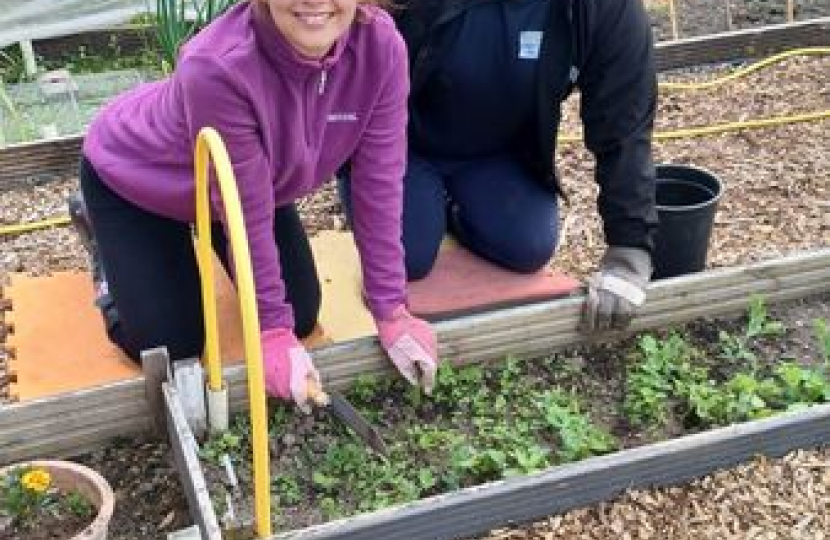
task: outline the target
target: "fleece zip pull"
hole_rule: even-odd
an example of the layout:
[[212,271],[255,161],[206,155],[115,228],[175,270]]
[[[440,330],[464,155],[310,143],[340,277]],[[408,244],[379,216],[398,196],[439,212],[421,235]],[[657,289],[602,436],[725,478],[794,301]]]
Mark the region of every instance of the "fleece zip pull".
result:
[[321,72],[318,87],[318,95],[322,95],[324,92],[327,79],[327,72],[324,68]]

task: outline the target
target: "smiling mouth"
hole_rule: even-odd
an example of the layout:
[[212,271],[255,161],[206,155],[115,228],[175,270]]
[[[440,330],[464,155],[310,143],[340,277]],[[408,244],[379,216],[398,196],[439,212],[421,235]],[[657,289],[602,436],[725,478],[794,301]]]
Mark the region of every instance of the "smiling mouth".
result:
[[322,26],[334,16],[334,14],[327,12],[325,13],[295,13],[294,16],[303,24],[310,27],[317,27]]

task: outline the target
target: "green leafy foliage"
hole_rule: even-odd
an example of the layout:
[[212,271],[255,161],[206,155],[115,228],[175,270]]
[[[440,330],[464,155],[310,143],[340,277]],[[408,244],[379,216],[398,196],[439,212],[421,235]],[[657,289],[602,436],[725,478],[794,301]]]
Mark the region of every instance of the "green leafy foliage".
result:
[[[322,411],[315,415],[313,425],[299,419],[289,407],[277,406],[270,414],[270,433],[278,440],[291,433],[290,442],[277,442],[280,466],[271,482],[278,507],[310,504],[328,519],[378,509],[467,486],[530,473],[559,464],[614,451],[622,446],[605,424],[630,429],[629,423],[644,429],[636,434],[650,435],[662,426],[669,430],[684,427],[692,430],[764,417],[780,412],[830,401],[830,385],[826,365],[810,365],[809,362],[772,361],[756,345],[787,330],[772,320],[760,300],[753,300],[746,326],[733,333],[721,330],[718,349],[707,342],[709,355],[692,342],[694,333],[642,334],[631,351],[622,347],[608,356],[626,358],[624,365],[602,366],[601,371],[577,354],[571,363],[554,356],[530,363],[516,358],[490,365],[457,366],[444,361],[438,372],[438,381],[433,395],[427,396],[400,378],[365,376],[358,379],[346,395],[369,418],[383,429],[390,454],[387,459],[375,455],[350,431]],[[594,385],[606,386],[595,374],[618,370],[614,376],[623,382],[622,411],[630,422],[618,422],[618,390],[593,394]],[[213,443],[214,452],[233,450],[235,445],[221,439]],[[815,328],[820,341],[826,340],[826,326]],[[603,395],[597,402],[585,398],[586,390],[590,395]],[[236,448],[250,448],[246,435]]]
[[240,451],[241,447],[242,437],[238,434],[231,431],[226,431],[220,433],[214,434],[201,446],[199,454],[204,459],[212,463],[220,463],[221,456],[225,454],[231,455]]
[[[180,47],[192,36],[234,4],[238,0],[156,0],[156,16],[155,20],[158,39],[162,49],[166,63],[170,68],[175,67]],[[188,7],[193,9],[193,17],[188,16]]]
[[[282,467],[271,482],[279,506],[292,506],[303,500],[311,501],[328,518],[377,509],[465,486],[540,470],[553,464],[611,451],[618,446],[609,432],[594,425],[574,393],[545,385],[529,375],[527,363],[509,357],[504,363],[490,366],[471,365],[460,367],[445,362],[440,366],[435,393],[430,396],[398,379],[372,376],[359,377],[346,395],[364,414],[382,423],[398,422],[394,438],[386,438],[391,454],[387,460],[372,454],[356,436],[330,417],[323,415],[315,422],[315,435],[326,437],[326,446],[312,450],[299,441],[300,457]],[[289,408],[278,407],[271,411],[270,428],[272,436],[286,432],[291,419]],[[416,413],[403,420],[394,409],[384,408],[390,399]],[[220,440],[211,443],[215,453],[226,447]]]
[[45,515],[60,516],[70,515],[85,518],[93,516],[95,509],[94,505],[79,492],[59,489],[53,484],[50,472],[43,468],[26,465],[9,469],[0,479],[0,517],[5,516],[11,519],[17,525],[27,527],[36,527],[40,519]]
[[819,343],[820,349],[825,364],[830,370],[830,328],[825,320],[821,319],[814,320],[815,333]]
[[680,334],[672,333],[663,341],[650,334],[643,335],[638,342],[638,353],[633,364],[628,369],[626,380],[626,395],[623,407],[626,416],[636,425],[662,424],[666,421],[671,410],[672,400],[679,393],[688,392],[689,388],[700,384],[706,380],[706,373],[693,365],[699,354]]
[[[723,381],[717,381],[706,365],[704,355],[678,334],[672,334],[662,341],[649,334],[640,338],[639,353],[628,370],[624,411],[633,422],[643,425],[662,423],[672,416],[679,416],[688,425],[704,427],[727,424],[766,417],[778,412],[830,401],[830,381],[826,365],[810,366],[784,361],[772,366],[763,367],[758,365],[758,355],[752,347],[758,337],[779,336],[785,331],[784,325],[770,318],[762,300],[754,297],[749,307],[747,325],[740,334],[731,334],[725,331],[720,331],[721,360],[738,361],[739,367],[748,363],[748,369],[738,369]],[[821,330],[816,328],[821,343]]]
[[784,326],[781,322],[775,321],[770,319],[765,303],[762,297],[758,296],[754,296],[750,301],[748,312],[748,321],[745,334],[748,339],[764,336],[777,336],[783,334],[785,330]]

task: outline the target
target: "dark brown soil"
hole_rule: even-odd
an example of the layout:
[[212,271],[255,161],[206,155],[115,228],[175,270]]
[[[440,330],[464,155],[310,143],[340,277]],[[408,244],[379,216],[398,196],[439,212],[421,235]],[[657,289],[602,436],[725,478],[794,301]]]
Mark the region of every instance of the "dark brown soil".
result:
[[167,533],[189,526],[192,522],[174,464],[170,446],[165,442],[123,439],[114,441],[105,449],[75,459],[81,463],[96,470],[110,483],[115,495],[115,510],[109,529],[109,540],[143,540],[158,539]]
[[38,517],[33,524],[30,520],[29,525],[20,527],[12,526],[7,529],[3,528],[2,522],[0,522],[0,540],[64,540],[78,534],[90,523],[90,519],[73,514],[56,515],[45,512],[43,516]]

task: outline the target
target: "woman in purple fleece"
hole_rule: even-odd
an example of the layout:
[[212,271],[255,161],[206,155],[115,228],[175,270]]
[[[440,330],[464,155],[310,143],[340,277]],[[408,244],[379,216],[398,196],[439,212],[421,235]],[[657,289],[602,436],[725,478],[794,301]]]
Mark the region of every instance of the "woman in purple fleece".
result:
[[[427,323],[408,314],[401,237],[402,179],[405,163],[408,81],[406,47],[386,12],[364,0],[251,0],[237,4],[194,37],[182,50],[175,72],[168,79],[139,87],[107,104],[90,127],[84,143],[80,178],[83,197],[69,203],[77,226],[91,249],[98,297],[110,338],[136,361],[144,349],[165,345],[173,359],[202,355],[204,335],[198,272],[191,235],[194,216],[193,148],[198,132],[207,125],[218,130],[227,146],[237,181],[252,258],[267,389],[270,394],[303,405],[307,401],[306,382],[320,377],[299,339],[313,331],[320,307],[320,287],[309,243],[293,202],[321,187],[345,161],[351,164],[354,236],[360,256],[367,304],[375,319],[382,345],[404,378],[431,391],[438,361],[435,335]],[[213,198],[215,250],[228,268],[228,252],[220,201]]]

